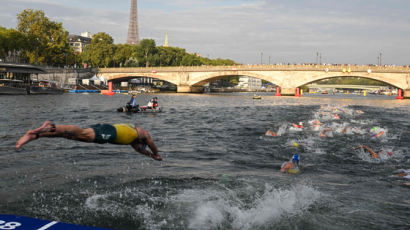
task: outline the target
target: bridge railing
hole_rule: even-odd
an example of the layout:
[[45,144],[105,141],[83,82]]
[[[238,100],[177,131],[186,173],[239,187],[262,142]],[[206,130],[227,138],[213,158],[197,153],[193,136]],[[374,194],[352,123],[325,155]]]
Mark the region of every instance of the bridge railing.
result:
[[126,68],[128,67],[116,68],[100,68],[99,71],[101,73],[127,73],[131,72],[146,73],[169,72],[198,72],[227,71],[314,71],[337,72],[356,72],[391,73],[410,73],[410,66],[389,66],[355,65],[313,65],[315,64],[298,65],[245,65],[223,66],[189,66],[167,67],[134,67]]

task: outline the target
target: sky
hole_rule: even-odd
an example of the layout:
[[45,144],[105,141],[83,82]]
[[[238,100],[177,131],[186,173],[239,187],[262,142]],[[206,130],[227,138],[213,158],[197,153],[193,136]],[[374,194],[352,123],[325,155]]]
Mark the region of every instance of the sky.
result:
[[[382,64],[399,65],[410,65],[410,0],[237,0],[138,0],[138,15],[140,39],[148,38],[155,40],[157,45],[164,45],[166,31],[168,33],[170,46],[184,48],[188,52],[197,53],[204,57],[230,59],[242,64],[315,63],[319,53],[322,63],[337,64],[377,64],[381,53]],[[116,44],[126,42],[128,30],[130,7],[130,0],[0,0],[0,26],[8,28],[17,28],[17,15],[25,9],[43,10],[49,19],[63,23],[63,27],[71,34],[79,34],[85,31],[93,33],[105,32],[112,36]]]

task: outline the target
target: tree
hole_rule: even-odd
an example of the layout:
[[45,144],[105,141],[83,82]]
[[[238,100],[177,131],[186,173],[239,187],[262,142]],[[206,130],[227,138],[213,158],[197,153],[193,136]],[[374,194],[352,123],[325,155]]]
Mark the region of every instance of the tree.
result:
[[72,50],[67,42],[68,34],[64,29],[61,23],[50,21],[45,15],[43,11],[39,10],[26,9],[22,13],[18,14],[18,31],[27,37],[27,54],[31,62],[39,62],[43,64],[66,64],[67,56],[72,54]]
[[115,46],[115,53],[113,59],[116,65],[119,66],[124,66],[127,60],[129,60],[132,56],[132,55],[135,51],[135,46],[127,44],[119,44]]
[[186,53],[185,49],[180,48],[176,47],[166,47],[160,46],[162,47],[158,47],[158,51],[160,59],[160,65],[163,66],[180,66],[183,58],[186,54]]
[[197,66],[202,65],[202,63],[200,57],[195,54],[185,54],[181,61],[181,65],[186,66]]
[[[0,27],[0,57],[4,57],[8,56],[9,52],[13,53],[17,53],[19,54],[24,50],[27,48],[27,40],[25,36],[21,33],[20,32],[15,30],[16,29],[7,29],[3,27]],[[20,56],[22,55],[17,55]]]
[[136,59],[137,57],[139,63],[144,63],[145,65],[145,67],[149,67],[150,65],[155,66],[156,66],[155,59],[154,55],[158,53],[158,49],[156,47],[155,41],[152,39],[142,39],[136,51]]
[[89,63],[94,67],[109,67],[113,65],[114,61],[115,46],[113,43],[113,38],[109,35],[103,32],[101,32],[94,35],[90,44],[86,46],[85,50],[82,55],[84,61]]

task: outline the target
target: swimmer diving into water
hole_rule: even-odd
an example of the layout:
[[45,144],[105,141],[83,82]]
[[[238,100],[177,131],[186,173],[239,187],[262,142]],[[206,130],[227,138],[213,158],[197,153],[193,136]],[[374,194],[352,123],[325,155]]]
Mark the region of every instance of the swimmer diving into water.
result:
[[[85,142],[92,142],[101,144],[108,143],[122,145],[130,145],[136,151],[144,155],[151,157],[155,160],[160,161],[162,160],[162,156],[158,154],[158,150],[148,131],[136,126],[135,127],[129,124],[116,124],[112,125],[108,124],[98,124],[90,126],[90,128],[83,129],[74,125],[56,125],[48,121],[45,121],[42,126],[36,129],[27,131],[16,143],[16,149],[18,149],[29,142],[37,139],[41,137],[46,137],[51,138],[56,137],[60,137],[73,140]],[[145,148],[149,146],[150,150]]]

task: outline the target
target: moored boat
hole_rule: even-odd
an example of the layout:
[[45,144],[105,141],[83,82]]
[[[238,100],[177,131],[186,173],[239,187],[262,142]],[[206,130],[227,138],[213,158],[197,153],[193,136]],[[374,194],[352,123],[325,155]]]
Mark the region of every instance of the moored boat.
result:
[[0,94],[19,95],[24,95],[29,93],[31,80],[30,81],[31,74],[45,73],[45,71],[40,67],[30,65],[20,64],[4,63],[0,63]]
[[57,83],[57,82],[45,80],[41,80],[37,81],[32,81],[32,83],[30,86],[30,94],[60,94],[64,93],[64,89],[59,87]]
[[24,95],[28,94],[27,85],[24,81],[20,80],[2,79],[0,79],[0,94],[15,95]]

